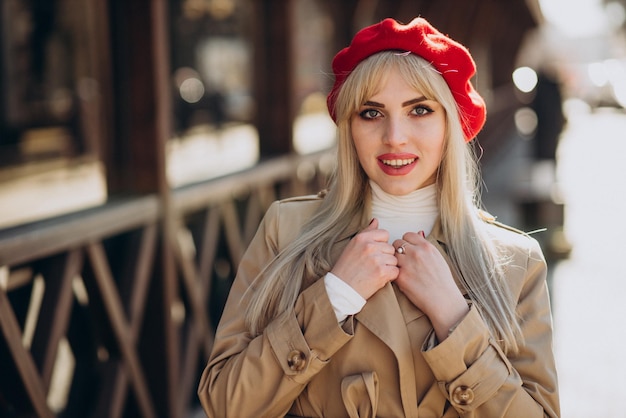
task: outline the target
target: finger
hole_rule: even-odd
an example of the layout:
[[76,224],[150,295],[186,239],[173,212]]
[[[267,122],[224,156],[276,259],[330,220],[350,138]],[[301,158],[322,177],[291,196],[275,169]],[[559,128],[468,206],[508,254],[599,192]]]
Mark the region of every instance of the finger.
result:
[[385,243],[383,250],[384,253],[387,254],[394,256],[396,249],[393,245]]
[[394,241],[393,247],[394,247],[396,255],[401,255],[406,254],[408,248],[411,244],[409,241],[401,239],[397,239],[399,240]]
[[397,266],[398,264],[398,260],[396,256],[392,254],[387,254],[383,261],[384,261],[385,265],[390,266]]
[[425,235],[423,230],[418,232],[408,232],[403,235],[402,239],[412,244],[416,244],[420,242],[425,239]]
[[364,230],[365,231],[374,230],[378,229],[378,224],[379,226],[378,219],[374,218],[373,217],[369,224]]
[[404,244],[407,243],[407,240],[403,239],[396,239],[392,244],[395,250],[396,249],[397,251],[397,247],[398,248]]
[[389,232],[383,229],[379,229],[379,223],[377,218],[373,218],[368,226],[362,230],[360,234],[364,234],[374,241],[387,243],[389,239]]
[[399,268],[395,265],[386,265],[384,269],[382,271],[383,275],[386,279],[386,281],[392,281],[396,279],[399,273]]

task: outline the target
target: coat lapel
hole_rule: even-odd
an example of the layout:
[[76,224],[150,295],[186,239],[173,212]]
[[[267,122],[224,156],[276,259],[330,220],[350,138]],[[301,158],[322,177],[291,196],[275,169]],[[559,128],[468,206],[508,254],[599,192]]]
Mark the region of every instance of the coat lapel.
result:
[[355,316],[357,320],[385,343],[395,354],[398,364],[402,402],[407,416],[417,416],[417,401],[413,357],[405,319],[399,305],[393,286],[389,283],[370,298],[360,313]]
[[369,299],[362,310],[356,315],[356,319],[364,325],[390,347],[399,357],[407,351],[408,337],[406,330],[404,318],[401,311],[392,285],[388,283]]

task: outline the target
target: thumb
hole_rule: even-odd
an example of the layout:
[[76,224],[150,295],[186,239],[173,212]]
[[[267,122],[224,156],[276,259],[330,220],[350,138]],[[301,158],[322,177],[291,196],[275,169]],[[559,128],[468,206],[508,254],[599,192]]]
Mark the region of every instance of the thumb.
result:
[[365,231],[374,230],[378,229],[378,225],[379,225],[378,219],[374,218],[373,217],[369,224],[364,230]]

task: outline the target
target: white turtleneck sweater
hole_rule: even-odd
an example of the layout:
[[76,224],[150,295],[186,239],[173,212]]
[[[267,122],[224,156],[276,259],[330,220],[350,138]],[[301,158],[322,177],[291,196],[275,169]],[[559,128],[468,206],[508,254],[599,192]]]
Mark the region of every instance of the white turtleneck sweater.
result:
[[[391,195],[382,190],[376,183],[370,181],[372,196],[371,203],[372,218],[376,218],[379,223],[379,228],[387,230],[390,234],[389,243],[401,238],[407,231],[416,232],[423,231],[426,236],[431,233],[439,213],[436,196],[437,192],[435,184],[420,189],[403,196],[397,196]],[[324,278],[326,290],[338,320],[341,324],[348,316],[360,312],[367,301],[349,285],[330,272]]]
[[372,218],[378,219],[380,229],[387,230],[390,235],[389,244],[400,238],[407,232],[416,232],[423,231],[425,236],[430,234],[439,214],[439,209],[437,203],[437,192],[435,184],[419,189],[406,195],[398,196],[391,195],[382,190],[375,182],[369,181],[372,193]]

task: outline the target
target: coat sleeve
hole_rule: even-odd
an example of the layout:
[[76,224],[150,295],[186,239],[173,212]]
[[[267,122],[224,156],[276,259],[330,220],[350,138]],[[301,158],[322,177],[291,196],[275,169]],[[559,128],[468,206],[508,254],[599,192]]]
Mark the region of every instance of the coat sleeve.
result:
[[548,417],[555,418],[560,415],[556,370],[552,346],[552,318],[546,280],[547,266],[538,244],[534,239],[524,237],[529,244],[525,264],[511,265],[509,269],[524,269],[511,274],[523,276],[522,285],[513,290],[519,294],[517,310],[525,340],[516,354],[507,356],[490,334],[486,325],[474,305],[448,338],[428,351],[429,344],[425,344],[423,354],[431,368],[445,396],[461,417]]
[[300,294],[294,307],[275,318],[259,336],[250,336],[243,319],[247,297],[246,292],[259,272],[278,252],[278,229],[281,203],[276,202],[270,208],[242,259],[221,318],[216,334],[215,342],[207,365],[201,377],[198,392],[201,403],[208,417],[275,417],[285,415],[305,386],[328,362],[331,356],[351,338],[338,324],[322,280],[318,280]]

